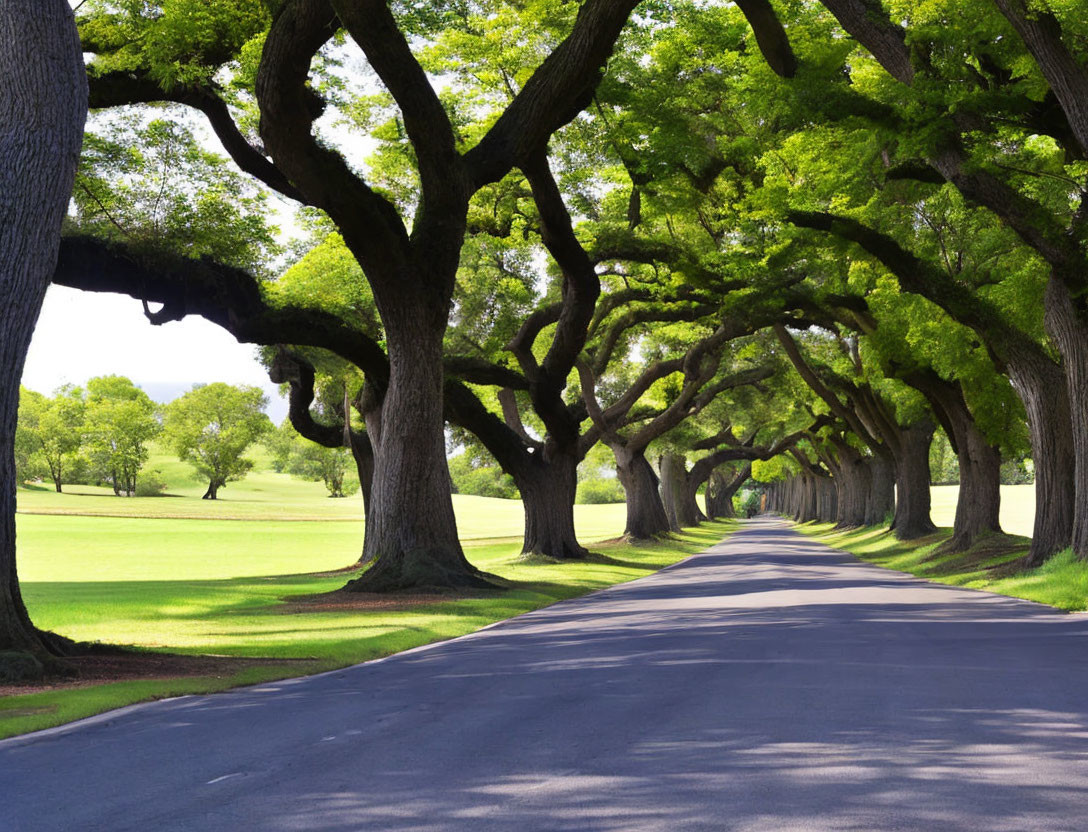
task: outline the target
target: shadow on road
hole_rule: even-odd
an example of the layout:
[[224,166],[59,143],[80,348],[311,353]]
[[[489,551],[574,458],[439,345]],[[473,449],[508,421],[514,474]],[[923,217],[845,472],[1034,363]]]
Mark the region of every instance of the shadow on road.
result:
[[[887,829],[1009,830],[1081,828],[1088,792],[1088,669],[1084,659],[1088,620],[1011,599],[926,583],[866,565],[762,520],[702,556],[646,579],[529,614],[469,638],[310,680],[296,680],[139,711],[123,721],[0,753],[11,794],[40,795],[59,754],[78,761],[85,774],[64,788],[98,810],[80,817],[118,828],[251,828],[275,830],[686,830]],[[117,795],[106,784],[138,772],[133,796]],[[59,809],[47,819],[87,828]]]

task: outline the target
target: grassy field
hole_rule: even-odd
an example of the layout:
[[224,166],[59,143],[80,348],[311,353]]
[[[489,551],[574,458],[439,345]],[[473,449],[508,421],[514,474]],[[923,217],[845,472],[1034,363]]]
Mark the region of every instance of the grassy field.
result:
[[[1015,485],[1013,486],[1001,486],[1001,522],[1004,532],[1014,535],[1028,536],[1032,534],[1035,511],[1035,485]],[[959,486],[936,486],[931,489],[932,509],[932,517],[935,524],[940,527],[952,527],[954,519]]]
[[[1041,567],[1029,570],[1018,569],[1015,564],[1027,551],[1034,515],[1034,485],[1002,486],[1001,527],[1013,538],[986,538],[971,551],[955,555],[935,555],[936,548],[951,535],[947,527],[929,538],[903,543],[883,528],[868,528],[837,532],[830,524],[801,524],[797,529],[835,547],[846,550],[866,561],[937,582],[978,589],[1039,602],[1070,611],[1088,611],[1088,563],[1076,560],[1070,551],[1058,554]],[[933,519],[938,526],[950,527],[954,516],[956,487],[935,487],[933,491]]]
[[[507,591],[366,607],[340,595],[328,603],[313,603],[314,597],[339,589],[349,577],[346,573],[327,574],[356,562],[362,541],[361,499],[327,499],[322,486],[275,474],[263,466],[243,482],[231,484],[218,502],[202,501],[203,487],[179,464],[158,455],[150,465],[164,472],[174,497],[119,498],[102,489],[75,486],[58,495],[49,488],[20,489],[18,525],[20,572],[27,605],[37,624],[80,641],[132,645],[140,649],[196,656],[212,655],[263,660],[221,673],[175,678],[122,681],[0,697],[0,737],[48,727],[133,702],[188,693],[209,692],[243,684],[326,670],[471,632],[487,624],[602,587],[640,577],[715,543],[733,527],[728,523],[709,524],[665,542],[642,546],[606,544],[591,547],[600,555],[590,563],[525,563],[518,558],[523,518],[520,502],[456,495],[454,500],[467,555],[474,564],[510,582]],[[577,506],[576,521],[583,542],[615,538],[623,531],[623,505]]]

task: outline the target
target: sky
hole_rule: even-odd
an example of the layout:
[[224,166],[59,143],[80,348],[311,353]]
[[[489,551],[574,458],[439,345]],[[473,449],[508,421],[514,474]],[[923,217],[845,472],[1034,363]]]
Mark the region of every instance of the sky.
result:
[[195,317],[154,327],[145,319],[140,302],[124,296],[90,293],[51,285],[33,337],[23,378],[23,386],[47,394],[64,383],[81,385],[94,376],[114,374],[127,376],[157,401],[167,402],[199,383],[221,382],[259,386],[270,396],[269,415],[279,424],[288,408],[256,358],[256,347],[237,343],[231,335],[215,325]]

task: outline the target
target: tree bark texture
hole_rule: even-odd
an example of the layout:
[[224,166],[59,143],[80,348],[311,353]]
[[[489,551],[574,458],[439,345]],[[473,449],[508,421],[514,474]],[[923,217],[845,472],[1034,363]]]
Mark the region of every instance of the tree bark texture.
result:
[[538,463],[520,466],[514,478],[522,498],[525,520],[522,554],[544,556],[561,560],[581,560],[588,556],[588,551],[578,542],[574,524],[574,507],[577,488],[577,472],[578,458],[576,454],[554,454],[549,460],[541,459]]
[[380,435],[374,442],[374,472],[369,520],[364,542],[364,560],[374,561],[370,568],[346,587],[352,591],[379,592],[435,587],[483,587],[491,584],[465,559],[457,533],[445,454],[443,407],[442,326],[435,323],[435,310],[406,297],[382,314],[393,324],[386,326],[390,361],[390,378],[383,402]]
[[865,520],[864,525],[883,525],[894,512],[896,507],[895,476],[895,467],[891,462],[879,456],[874,456],[869,461],[868,465],[870,472],[868,493],[866,497]]
[[1085,297],[1074,300],[1065,284],[1055,277],[1050,277],[1045,299],[1045,321],[1047,330],[1061,353],[1067,386],[1073,456],[1073,510],[1070,539],[1073,550],[1077,557],[1088,560],[1088,311],[1085,307]]
[[679,531],[684,528],[697,525],[701,519],[705,519],[697,505],[696,492],[698,485],[687,471],[685,457],[679,454],[664,454],[660,459],[661,483],[661,497],[672,531]]
[[960,552],[969,549],[981,535],[1001,532],[999,517],[1000,505],[1000,452],[988,442],[977,426],[958,383],[944,380],[935,373],[916,373],[903,377],[906,381],[924,394],[944,428],[958,459],[960,478],[952,538],[940,547],[943,552]]
[[872,471],[867,458],[843,440],[832,439],[838,459],[834,475],[836,490],[836,514],[835,519],[837,528],[852,528],[864,526],[867,516],[866,511],[872,488]]
[[14,440],[18,408],[19,386],[31,337],[56,263],[61,225],[70,199],[87,110],[87,84],[81,49],[70,5],[60,0],[7,0],[0,5],[0,193],[0,483],[0,650],[24,650],[47,653],[48,641],[31,623],[19,591],[16,561]]
[[659,491],[659,480],[649,462],[642,453],[631,453],[619,445],[613,448],[616,459],[618,477],[625,490],[627,514],[624,535],[632,539],[650,539],[669,532],[671,528]]
[[1029,565],[1040,565],[1053,555],[1071,545],[1075,504],[1074,478],[1075,458],[1069,395],[1062,370],[1048,359],[1032,354],[1010,356],[1008,364],[1010,381],[1025,407],[1035,472],[1036,511],[1028,560]]
[[930,517],[931,508],[929,450],[936,426],[926,418],[901,430],[893,449],[895,454],[895,476],[896,494],[894,519],[891,527],[898,540],[911,540],[931,534],[937,530]]

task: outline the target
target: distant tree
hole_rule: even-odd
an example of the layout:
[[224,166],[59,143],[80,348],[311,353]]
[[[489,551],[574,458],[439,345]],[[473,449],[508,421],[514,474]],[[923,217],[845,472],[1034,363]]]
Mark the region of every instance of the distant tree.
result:
[[87,384],[85,444],[89,458],[100,478],[111,483],[115,494],[135,494],[137,474],[148,459],[147,443],[161,432],[154,402],[129,379],[121,376],[104,376],[91,379]]
[[936,485],[959,484],[959,468],[957,459],[945,431],[942,429],[935,432],[930,449],[930,465],[932,482]]
[[46,469],[41,458],[40,449],[34,434],[26,425],[26,420],[24,416],[24,407],[28,396],[36,395],[22,387],[20,391],[19,416],[14,437],[14,455],[15,481],[17,486],[44,475]]
[[165,438],[182,461],[190,463],[210,483],[202,499],[217,499],[218,490],[228,482],[242,479],[254,464],[243,455],[255,442],[272,429],[272,423],[264,412],[268,399],[259,388],[249,386],[237,387],[222,382],[199,386],[167,405],[164,423]]
[[345,447],[333,448],[322,446],[299,437],[288,465],[288,472],[302,479],[313,481],[323,481],[332,498],[341,498],[349,496],[357,492],[360,486],[355,470],[354,460],[349,449]]
[[268,432],[262,437],[261,442],[271,456],[271,468],[277,473],[289,473],[290,460],[300,436],[291,424],[289,419],[285,419],[282,423]]
[[340,498],[349,496],[359,490],[360,486],[353,455],[348,447],[332,447],[320,445],[301,436],[292,425],[289,419],[285,419],[282,424],[265,435],[262,441],[272,456],[272,468],[280,473],[288,473],[303,480],[324,482],[330,497]]
[[478,455],[468,450],[448,459],[451,481],[454,493],[478,496],[512,499],[518,498],[518,491],[513,479],[491,460],[482,454]]
[[71,464],[75,461],[82,446],[85,409],[82,389],[69,385],[57,389],[53,398],[25,389],[20,392],[19,429],[23,441],[28,443],[44,466],[58,493],[62,492],[62,484]]

